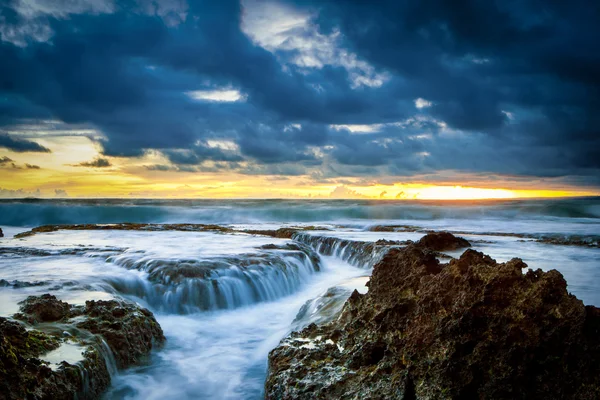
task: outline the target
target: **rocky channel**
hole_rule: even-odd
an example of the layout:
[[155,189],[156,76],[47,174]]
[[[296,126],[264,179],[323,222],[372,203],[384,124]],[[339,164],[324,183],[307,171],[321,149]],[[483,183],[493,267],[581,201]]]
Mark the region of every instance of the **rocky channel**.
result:
[[401,248],[391,248],[374,267],[367,294],[352,293],[335,321],[319,325],[313,324],[287,337],[269,354],[269,372],[265,388],[265,398],[271,399],[599,399],[600,392],[600,309],[583,303],[568,292],[565,280],[558,271],[527,270],[527,265],[517,258],[500,264],[486,255],[471,249],[447,263],[440,263],[436,252],[468,246],[468,242],[447,233],[436,233]]

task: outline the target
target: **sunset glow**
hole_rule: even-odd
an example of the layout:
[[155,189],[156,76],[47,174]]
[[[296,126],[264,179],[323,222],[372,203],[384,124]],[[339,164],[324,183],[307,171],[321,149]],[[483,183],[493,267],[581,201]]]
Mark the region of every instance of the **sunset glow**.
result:
[[[581,196],[592,196],[600,194],[598,190],[588,190],[575,187],[563,188],[552,182],[535,182],[535,188],[520,182],[501,181],[487,182],[475,176],[461,176],[461,180],[471,182],[467,185],[449,181],[437,183],[416,180],[416,182],[370,183],[365,184],[364,180],[350,177],[334,179],[324,183],[307,176],[294,176],[252,175],[220,172],[206,173],[151,169],[153,165],[169,162],[156,152],[140,158],[104,158],[86,137],[68,137],[39,140],[40,144],[52,148],[54,152],[37,154],[4,152],[12,161],[0,165],[2,197],[41,197],[45,198],[70,197],[199,198],[318,198],[396,200],[456,200],[534,198]],[[98,167],[89,160],[106,160],[108,166]],[[394,177],[385,177],[390,182]]]

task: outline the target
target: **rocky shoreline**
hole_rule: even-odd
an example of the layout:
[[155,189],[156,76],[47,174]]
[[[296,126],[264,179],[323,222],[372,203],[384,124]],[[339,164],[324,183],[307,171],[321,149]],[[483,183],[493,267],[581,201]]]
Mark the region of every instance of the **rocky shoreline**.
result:
[[[600,308],[585,305],[567,291],[566,281],[558,271],[529,271],[519,258],[501,264],[486,255],[468,248],[457,260],[444,253],[471,247],[470,242],[447,232],[429,232],[417,242],[382,240],[371,242],[308,234],[308,230],[328,230],[319,226],[289,227],[272,230],[240,230],[217,225],[187,224],[44,225],[14,237],[19,238],[62,230],[208,231],[217,233],[262,235],[295,241],[262,245],[256,255],[244,254],[230,263],[252,271],[252,265],[279,265],[269,252],[285,251],[288,257],[310,260],[315,272],[321,270],[319,255],[338,257],[355,266],[374,269],[365,294],[333,287],[321,297],[305,303],[293,324],[299,331],[289,334],[269,355],[269,368],[265,388],[266,399],[527,399],[600,399]],[[151,351],[165,342],[162,330],[151,312],[127,300],[89,301],[83,306],[71,305],[49,294],[29,297],[20,304],[20,312],[10,318],[0,318],[0,399],[98,399],[109,386],[115,371],[144,363]],[[182,278],[202,279],[215,265],[172,262],[148,270],[150,281],[158,285],[177,284]],[[371,231],[418,231],[413,226],[377,226]],[[20,288],[41,284],[0,280],[0,287]]]
[[111,376],[117,370],[142,363],[152,349],[161,346],[165,340],[162,330],[151,312],[131,302],[122,300],[98,301],[87,301],[85,306],[73,306],[49,294],[39,296],[31,296],[21,303],[20,311],[10,319],[0,317],[0,399],[97,399],[110,384]]
[[336,320],[322,325],[313,324],[287,337],[269,354],[269,372],[265,387],[265,398],[270,399],[457,399],[598,399],[600,395],[600,309],[586,305],[567,292],[565,280],[557,270],[521,272],[528,266],[519,259],[498,263],[486,255],[470,249],[446,264],[440,263],[435,252],[463,247],[466,243],[450,234],[429,234],[418,242],[405,247],[392,249],[375,265],[367,294],[353,292]]
[[[190,223],[168,224],[140,223],[117,223],[113,224],[69,224],[43,225],[24,232],[19,233],[14,236],[15,240],[28,237],[41,233],[49,233],[61,231],[79,231],[102,230],[135,231],[173,231],[196,232],[231,233],[241,233],[262,235],[276,238],[291,239],[294,233],[301,231],[320,230],[329,230],[328,228],[316,226],[307,226],[280,228],[275,230],[243,230],[235,229],[225,226],[213,224],[194,224]],[[0,238],[2,232],[0,229]]]

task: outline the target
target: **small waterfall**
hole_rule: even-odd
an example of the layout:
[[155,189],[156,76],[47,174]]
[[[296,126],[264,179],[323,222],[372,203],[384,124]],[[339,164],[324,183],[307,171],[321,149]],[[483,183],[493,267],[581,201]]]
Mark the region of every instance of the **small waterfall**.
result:
[[185,314],[208,310],[231,309],[260,302],[274,300],[293,293],[313,274],[321,269],[319,256],[308,246],[301,244],[266,247],[255,254],[248,254],[200,260],[186,259],[182,260],[160,259],[140,253],[126,253],[109,257],[107,261],[131,270],[142,271],[143,275],[137,276],[105,278],[105,282],[112,288],[112,292],[139,297],[156,310],[172,313]]
[[308,245],[318,253],[327,256],[335,256],[345,261],[354,266],[361,268],[370,268],[380,260],[389,248],[389,245],[382,245],[372,242],[357,241],[333,237],[312,235],[307,233],[298,232],[293,235],[293,239],[298,242]]

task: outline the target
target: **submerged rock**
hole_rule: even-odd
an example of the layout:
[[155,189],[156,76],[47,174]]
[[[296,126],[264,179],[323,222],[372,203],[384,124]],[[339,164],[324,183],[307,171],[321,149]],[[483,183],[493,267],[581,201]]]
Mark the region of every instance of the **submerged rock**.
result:
[[500,264],[488,256],[469,249],[458,259],[441,265],[433,251],[423,246],[428,240],[399,249],[391,249],[374,268],[367,295],[353,292],[338,319],[326,325],[312,325],[287,337],[269,356],[269,372],[265,389],[266,399],[360,399],[598,399],[600,394],[600,308],[587,306],[567,292],[565,280],[557,270],[521,272],[527,266],[519,258]]
[[[74,306],[59,300],[54,296],[46,294],[38,297],[31,296],[21,303],[21,312],[13,317],[31,323],[34,329],[28,330],[18,322],[0,318],[0,399],[49,399],[98,398],[110,383],[110,372],[114,367],[123,368],[140,363],[154,347],[163,343],[165,339],[162,330],[151,312],[130,302],[118,300],[104,301],[88,301],[85,306]],[[62,346],[79,349],[79,359],[54,362],[43,361],[48,358],[63,360],[61,353],[50,356],[52,350],[58,349]]]

